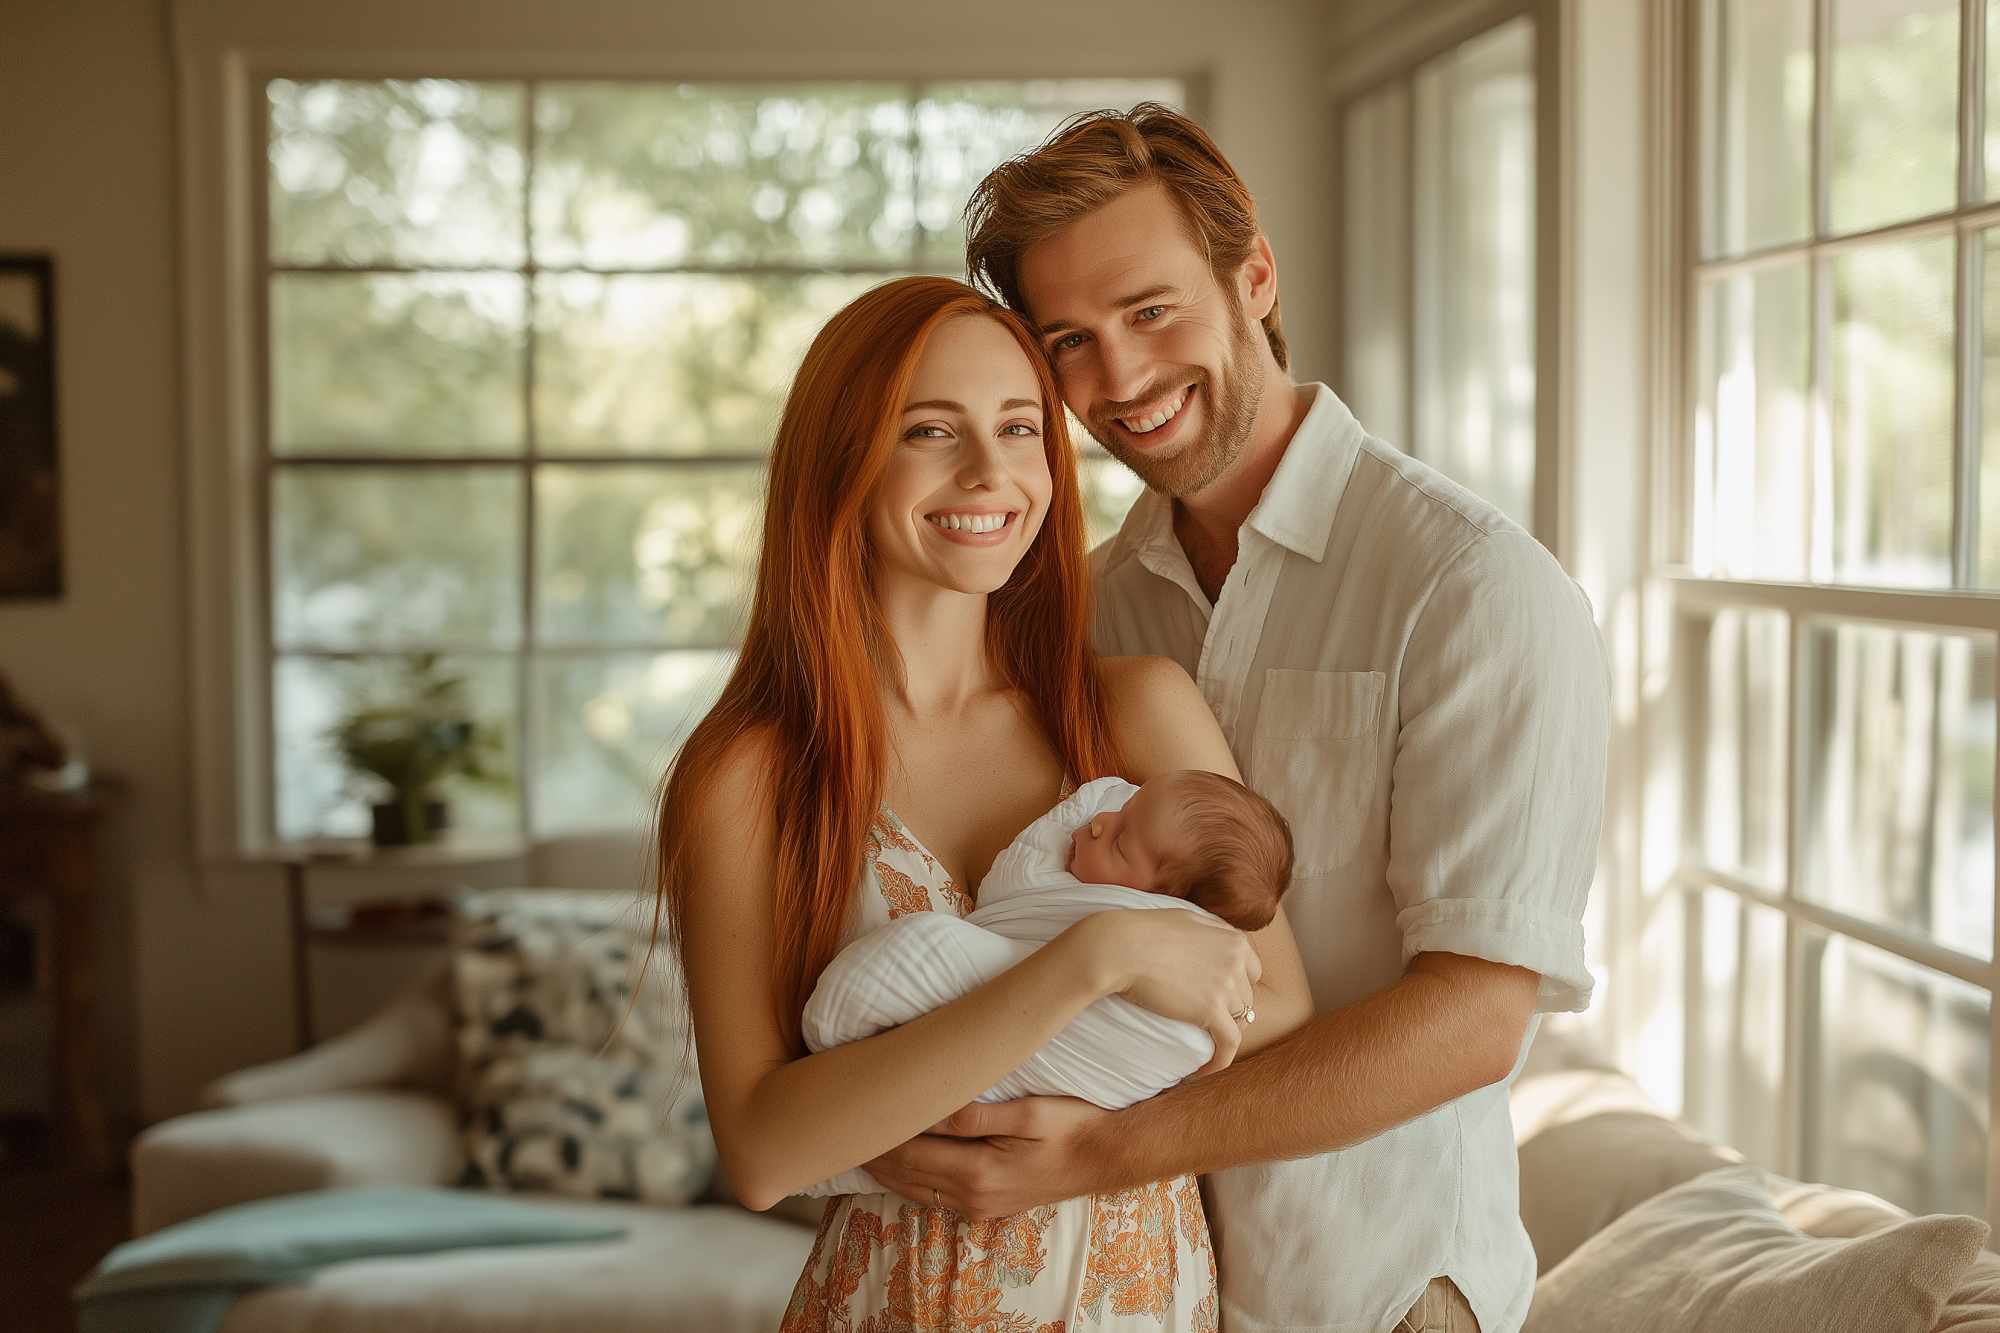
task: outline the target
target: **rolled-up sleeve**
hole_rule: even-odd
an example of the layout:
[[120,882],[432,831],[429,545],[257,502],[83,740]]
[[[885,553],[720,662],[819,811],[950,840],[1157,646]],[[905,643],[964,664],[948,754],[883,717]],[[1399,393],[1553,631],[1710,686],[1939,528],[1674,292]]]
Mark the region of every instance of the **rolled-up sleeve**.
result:
[[1584,595],[1539,544],[1519,532],[1494,531],[1469,544],[1440,574],[1418,612],[1402,662],[1397,744],[1391,792],[1388,878],[1405,960],[1420,952],[1443,951],[1529,968],[1542,976],[1537,1008],[1544,1012],[1582,1010],[1593,987],[1585,962],[1581,919],[1593,876],[1603,807],[1611,687],[1604,649]]

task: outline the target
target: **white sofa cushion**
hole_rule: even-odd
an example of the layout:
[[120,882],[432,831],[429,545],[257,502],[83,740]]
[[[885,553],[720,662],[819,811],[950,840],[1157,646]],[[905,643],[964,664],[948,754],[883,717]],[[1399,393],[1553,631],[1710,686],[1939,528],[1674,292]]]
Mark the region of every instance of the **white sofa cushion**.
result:
[[134,1233],[138,1235],[232,1204],[314,1189],[362,1184],[454,1184],[466,1164],[455,1113],[447,1104],[430,1094],[376,1089],[332,1093],[188,1114],[158,1124],[141,1135],[132,1148]]
[[263,1290],[238,1300],[219,1333],[552,1333],[768,1333],[777,1328],[814,1242],[813,1232],[725,1205],[663,1210],[645,1205],[535,1197],[522,1200],[576,1218],[613,1219],[630,1228],[624,1240],[600,1243],[470,1250],[410,1257],[360,1260],[329,1266],[304,1285]]
[[1538,1281],[1524,1333],[1805,1333],[1848,1328],[1876,1333],[1929,1333],[1988,1235],[1987,1224],[1968,1216],[1942,1215],[1908,1219],[1853,1240],[1805,1237],[1782,1218],[1770,1200],[1765,1173],[1748,1166],[1711,1171],[1640,1204],[1599,1232]]

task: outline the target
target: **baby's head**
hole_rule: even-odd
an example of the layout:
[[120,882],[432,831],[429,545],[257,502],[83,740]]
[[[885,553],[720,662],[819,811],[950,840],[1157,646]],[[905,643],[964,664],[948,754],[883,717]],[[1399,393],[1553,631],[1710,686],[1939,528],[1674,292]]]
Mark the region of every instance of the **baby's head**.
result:
[[1292,873],[1293,847],[1289,824],[1267,799],[1227,777],[1199,770],[1178,770],[1157,776],[1141,786],[1122,809],[1097,816],[1073,833],[1069,869],[1078,879],[1092,883],[1114,884],[1185,899],[1245,931],[1260,930],[1271,921]]

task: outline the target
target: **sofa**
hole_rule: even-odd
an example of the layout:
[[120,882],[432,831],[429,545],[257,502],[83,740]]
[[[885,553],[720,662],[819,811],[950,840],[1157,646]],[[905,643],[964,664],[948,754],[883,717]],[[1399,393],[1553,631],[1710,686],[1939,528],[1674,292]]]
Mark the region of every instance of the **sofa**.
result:
[[[615,1218],[628,1228],[626,1239],[612,1243],[469,1251],[335,1264],[302,1285],[262,1290],[236,1301],[223,1333],[350,1333],[418,1329],[442,1333],[537,1333],[586,1329],[596,1333],[772,1333],[810,1248],[821,1201],[792,1200],[761,1216],[732,1203],[721,1173],[706,1198],[677,1209],[626,1201],[526,1194],[539,1207],[574,1216]],[[132,1148],[135,1229],[140,1235],[222,1206],[294,1191],[373,1183],[454,1184],[467,1169],[459,1110],[452,1104],[455,1013],[447,975],[426,977],[361,1028],[295,1057],[228,1076],[206,1090],[207,1108],[158,1124]],[[1731,1176],[1741,1157],[1662,1112],[1635,1083],[1571,1035],[1548,1029],[1537,1037],[1511,1095],[1521,1167],[1521,1212],[1543,1273],[1528,1331],[1639,1326],[1596,1315],[1580,1324],[1557,1310],[1566,1278],[1616,1231],[1676,1194]],[[1825,1239],[1839,1265],[1838,1239],[1882,1235],[1914,1225],[1902,1211],[1869,1195],[1759,1174],[1777,1229]],[[1964,1264],[1986,1231],[1980,1226],[1956,1261],[1928,1280],[1938,1288],[1914,1323],[1800,1323],[1798,1327],[1927,1327],[1959,1333],[2000,1333],[2000,1256],[1982,1250]],[[1754,1316],[1746,1323],[1703,1317],[1691,1327],[1793,1327]],[[1909,1286],[1862,1274],[1860,1290]],[[1824,1271],[1806,1267],[1794,1276],[1824,1288]],[[1918,1252],[1938,1253],[1940,1245],[1917,1236]]]

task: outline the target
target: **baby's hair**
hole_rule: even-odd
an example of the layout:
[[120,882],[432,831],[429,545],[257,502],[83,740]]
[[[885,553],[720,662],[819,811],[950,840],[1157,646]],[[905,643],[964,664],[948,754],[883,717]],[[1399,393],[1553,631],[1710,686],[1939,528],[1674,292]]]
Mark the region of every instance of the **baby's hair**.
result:
[[1231,779],[1204,770],[1186,770],[1174,774],[1182,804],[1177,830],[1181,849],[1161,857],[1156,890],[1190,901],[1239,929],[1256,932],[1269,924],[1291,877],[1294,857],[1293,839],[1287,820],[1266,797]]

